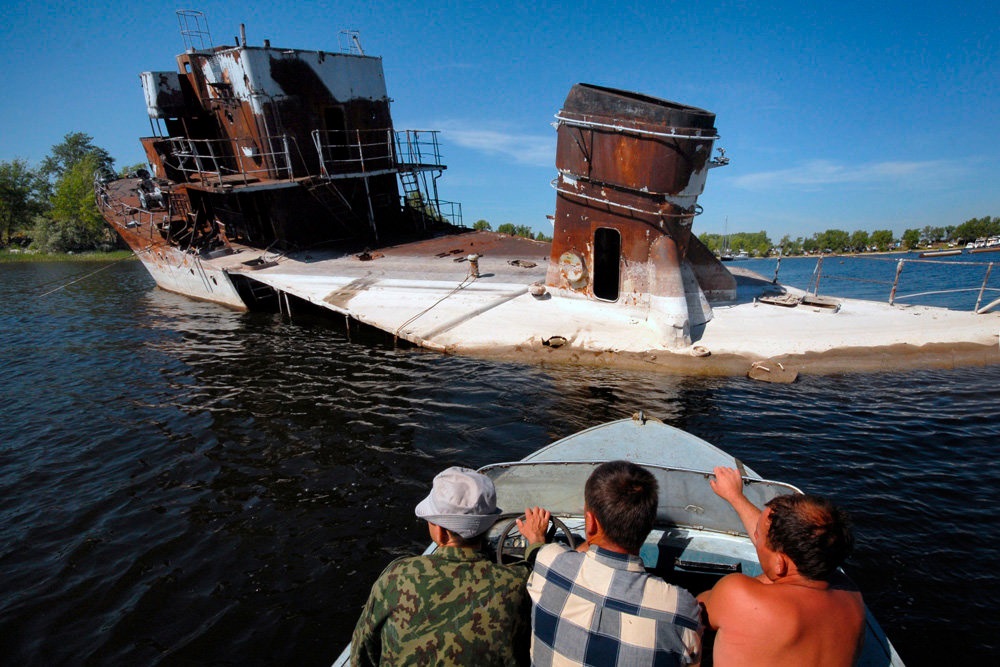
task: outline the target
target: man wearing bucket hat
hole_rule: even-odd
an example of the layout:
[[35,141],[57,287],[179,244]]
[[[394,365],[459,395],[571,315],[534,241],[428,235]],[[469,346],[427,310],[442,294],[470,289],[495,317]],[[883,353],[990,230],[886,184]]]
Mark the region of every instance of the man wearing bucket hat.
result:
[[[427,521],[430,536],[439,547],[432,554],[396,559],[386,568],[375,583],[352,637],[351,665],[496,665],[527,664],[530,639],[530,603],[524,586],[531,569],[527,561],[511,565],[494,564],[481,552],[482,538],[500,516],[493,480],[469,468],[451,467],[435,476],[430,494],[416,506],[416,516]],[[526,509],[526,519],[517,521],[519,530],[532,546],[543,544],[550,515],[545,509]]]

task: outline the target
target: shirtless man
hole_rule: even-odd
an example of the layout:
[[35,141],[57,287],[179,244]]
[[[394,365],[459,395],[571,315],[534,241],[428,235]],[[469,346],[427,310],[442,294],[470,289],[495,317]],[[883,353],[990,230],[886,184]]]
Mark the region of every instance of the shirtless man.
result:
[[859,654],[864,635],[865,609],[860,594],[837,568],[849,554],[854,544],[847,516],[825,499],[807,495],[784,495],[769,501],[763,513],[745,497],[740,472],[718,466],[710,483],[714,492],[734,507],[754,543],[763,572],[757,579],[735,573],[722,578],[712,589],[698,596],[706,611],[708,627],[717,631],[714,646],[714,663],[717,667],[766,665],[770,667],[782,665],[827,667],[852,665]]

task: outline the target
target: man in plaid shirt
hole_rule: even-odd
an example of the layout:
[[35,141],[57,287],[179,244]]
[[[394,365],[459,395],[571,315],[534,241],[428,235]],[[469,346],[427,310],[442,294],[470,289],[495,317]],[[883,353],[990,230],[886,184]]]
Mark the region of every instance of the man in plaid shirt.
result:
[[701,655],[700,607],[690,593],[646,572],[638,552],[653,526],[657,508],[658,484],[651,473],[628,461],[612,461],[596,468],[585,484],[585,551],[573,551],[560,544],[550,544],[540,549],[527,589],[533,602],[531,656],[533,665],[683,665],[700,663]]

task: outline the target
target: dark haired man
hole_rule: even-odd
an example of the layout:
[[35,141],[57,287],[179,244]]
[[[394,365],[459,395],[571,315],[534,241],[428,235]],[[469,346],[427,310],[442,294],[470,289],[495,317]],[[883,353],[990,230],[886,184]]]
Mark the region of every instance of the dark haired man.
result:
[[767,503],[763,513],[743,495],[743,480],[736,469],[718,467],[710,483],[714,492],[733,506],[754,542],[763,572],[757,579],[734,573],[721,579],[713,588],[697,597],[705,608],[709,627],[718,631],[714,645],[714,663],[717,667],[767,665],[845,666],[853,664],[863,641],[865,610],[861,595],[838,569],[854,545],[848,517],[826,499],[808,495],[778,496]]
[[658,497],[657,483],[650,471],[627,461],[614,461],[597,466],[588,479],[584,489],[586,541],[577,552],[555,543],[539,549],[527,590],[533,602],[531,652],[533,665],[630,665],[697,664],[700,659],[700,609],[691,594],[647,573],[638,552],[652,528],[657,513]]

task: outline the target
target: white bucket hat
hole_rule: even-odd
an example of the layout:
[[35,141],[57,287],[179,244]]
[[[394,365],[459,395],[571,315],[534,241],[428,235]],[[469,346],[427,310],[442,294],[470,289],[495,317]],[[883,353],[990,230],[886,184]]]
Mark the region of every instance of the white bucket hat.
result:
[[451,467],[435,476],[430,494],[416,506],[415,513],[417,517],[447,529],[467,539],[484,533],[495,523],[501,512],[496,506],[496,491],[491,479],[469,468]]

